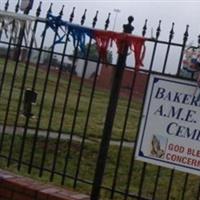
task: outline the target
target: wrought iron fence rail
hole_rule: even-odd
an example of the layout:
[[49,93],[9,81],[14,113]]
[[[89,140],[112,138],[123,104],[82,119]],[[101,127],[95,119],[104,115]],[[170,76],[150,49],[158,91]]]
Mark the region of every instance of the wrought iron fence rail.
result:
[[[0,118],[0,123],[3,127],[0,136],[0,159],[4,165],[15,168],[21,171],[24,166],[29,173],[33,174],[33,170],[37,170],[39,176],[43,177],[45,173],[49,173],[49,180],[54,181],[57,175],[62,183],[78,189],[78,183],[87,185],[87,192],[91,194],[91,200],[97,200],[102,193],[102,198],[113,199],[118,195],[122,199],[141,199],[145,200],[156,199],[169,199],[178,198],[182,200],[186,199],[188,194],[193,195],[193,199],[199,199],[200,188],[195,188],[196,195],[188,190],[190,176],[199,186],[198,178],[182,173],[177,179],[175,171],[153,166],[135,160],[135,143],[132,148],[123,147],[127,138],[132,142],[137,142],[139,126],[141,120],[149,76],[153,73],[189,80],[192,78],[180,77],[183,56],[188,38],[188,25],[185,31],[182,44],[173,42],[174,30],[173,22],[168,41],[160,40],[161,20],[158,25],[155,38],[146,37],[147,25],[147,19],[142,29],[142,35],[146,40],[146,44],[152,44],[151,59],[146,68],[136,70],[132,67],[126,66],[127,46],[125,45],[125,52],[118,57],[117,64],[108,63],[101,60],[99,55],[97,60],[89,58],[89,53],[93,40],[89,40],[84,59],[82,75],[74,80],[74,73],[77,59],[83,59],[78,53],[78,44],[76,44],[71,54],[65,51],[70,47],[67,34],[65,42],[60,52],[56,51],[54,46],[50,49],[44,49],[46,39],[48,32],[45,28],[47,20],[40,17],[41,8],[41,2],[36,12],[37,19],[34,23],[34,33],[39,28],[38,24],[43,25],[44,31],[38,48],[34,47],[32,38],[29,45],[23,44],[23,29],[21,33],[22,39],[12,43],[12,38],[4,39],[4,33],[0,32],[0,45],[6,49],[5,57],[0,58],[1,81],[0,90],[0,109],[4,116]],[[44,80],[40,87],[40,101],[38,105],[36,123],[32,124],[30,111],[25,103],[26,83],[30,81],[32,99],[37,89],[38,77]],[[169,74],[166,69],[172,47],[176,47],[179,51],[179,61],[175,73]],[[99,89],[97,84],[99,80],[98,70],[101,63],[107,65],[107,74],[103,78],[109,78],[108,88]],[[163,59],[164,63],[160,73],[154,69],[154,64],[159,45],[165,48]],[[62,57],[58,62],[59,68],[54,76],[53,87],[49,89],[48,81],[52,77],[51,73],[54,54]],[[86,91],[85,87],[86,73],[89,61],[95,62],[93,76]],[[71,70],[66,78],[62,80],[62,73],[65,57],[71,58]],[[40,63],[42,53],[49,54],[49,58],[42,78],[41,78]],[[125,85],[127,90],[123,90],[121,83],[123,83],[123,73],[127,73],[131,72],[129,83]],[[92,132],[101,132],[98,136],[99,140],[89,143],[85,141],[92,136],[88,134]],[[23,49],[27,49],[27,54],[23,62],[23,67],[20,67],[20,56]],[[37,51],[38,53],[34,67],[32,66],[30,58],[33,51]],[[114,139],[119,141],[119,145],[115,148],[108,144],[112,140],[112,134],[116,134]],[[143,85],[142,94],[139,98],[134,95],[139,84]],[[95,119],[94,109],[103,113],[103,119]],[[89,130],[89,123],[94,120],[93,124],[100,124],[99,128]],[[127,135],[129,127],[137,129],[134,136]],[[159,182],[163,178],[167,179],[166,187],[160,188]],[[95,30],[98,15],[98,11],[94,16],[92,25]],[[64,132],[69,134],[69,139],[62,141],[61,136]],[[80,132],[80,141],[75,143],[72,138]],[[107,30],[110,22],[110,13],[105,23],[105,30]],[[86,14],[86,9],[82,16],[80,24],[84,25]],[[137,79],[142,73],[146,77],[138,84]],[[176,182],[179,193],[174,194],[173,186]],[[75,9],[73,8],[69,20],[72,24]],[[30,69],[33,69],[32,79],[27,81]],[[13,126],[11,133],[7,134],[5,129],[9,126]],[[58,137],[52,139],[50,135],[52,131],[56,132]],[[83,110],[85,115],[80,123],[79,115]],[[52,33],[52,43],[56,42],[56,33]],[[51,128],[58,117],[58,127]],[[66,84],[66,88],[61,88],[60,84],[61,80]],[[163,176],[162,170],[166,170],[166,174],[170,173],[169,177]],[[40,137],[39,131],[44,131],[47,135]],[[24,112],[24,121],[20,116],[22,108]],[[177,180],[183,178],[183,188]],[[18,127],[23,127],[22,133],[18,134]],[[7,12],[9,5],[8,0],[4,8]],[[47,124],[46,128],[42,128],[43,119]],[[14,68],[8,73],[10,62]],[[34,132],[31,138],[29,133],[30,129]],[[47,13],[52,12],[52,3]],[[63,16],[63,7],[58,15]],[[10,55],[12,49],[14,53],[14,58]],[[99,92],[104,97],[95,96]],[[64,124],[68,122],[70,126],[66,128]],[[76,126],[80,126],[79,132],[76,131]],[[47,112],[46,119],[43,115],[43,112]],[[135,127],[129,126],[136,121]],[[120,132],[115,131],[120,125]],[[74,82],[77,89],[72,88]],[[46,101],[50,101],[46,109]],[[56,112],[60,105],[60,109],[57,115]],[[123,112],[118,112],[123,106]],[[17,14],[19,5],[16,5]],[[128,28],[132,28],[130,22]],[[51,95],[47,94],[51,89]],[[102,84],[107,80],[103,79]],[[138,112],[134,113],[133,108]],[[19,79],[19,69],[21,74]]]

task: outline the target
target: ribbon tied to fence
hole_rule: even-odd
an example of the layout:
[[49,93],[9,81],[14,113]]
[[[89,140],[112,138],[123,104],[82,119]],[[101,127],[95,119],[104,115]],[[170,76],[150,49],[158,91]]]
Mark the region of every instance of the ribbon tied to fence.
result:
[[[52,47],[57,44],[66,42],[64,40],[64,38],[68,35],[72,37],[73,42],[74,46],[78,46],[83,54],[85,54],[86,37],[88,37],[95,40],[97,47],[98,50],[101,58],[105,61],[107,56],[107,52],[110,44],[115,43],[119,54],[122,54],[124,50],[120,44],[125,43],[132,51],[134,55],[135,61],[135,66],[137,70],[140,66],[143,66],[143,61],[145,53],[145,38],[136,36],[130,34],[124,33],[119,33],[111,31],[106,31],[94,29],[70,23],[71,22],[63,21],[60,16],[55,16],[50,13],[47,16],[47,25],[45,30],[44,31],[49,28],[50,28],[54,31],[56,35],[56,39]],[[62,34],[58,32],[61,30]]]
[[36,41],[35,34],[33,30],[32,29],[32,24],[35,20],[35,18],[27,15],[15,13],[10,12],[0,11],[0,32],[4,32],[6,37],[9,38],[11,38],[14,42],[14,43],[18,41],[21,29],[22,30],[24,31],[24,38],[25,44],[27,47],[29,43],[31,38],[33,39],[35,46],[37,46]]

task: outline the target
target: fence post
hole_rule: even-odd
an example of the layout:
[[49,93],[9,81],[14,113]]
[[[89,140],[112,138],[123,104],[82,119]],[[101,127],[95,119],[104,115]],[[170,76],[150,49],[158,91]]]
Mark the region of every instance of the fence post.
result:
[[[114,75],[111,92],[107,111],[106,118],[104,126],[102,139],[101,141],[99,153],[97,162],[96,167],[93,186],[91,194],[91,200],[98,200],[100,195],[101,186],[103,178],[106,162],[107,155],[108,153],[109,145],[111,137],[114,120],[119,96],[121,83],[122,81],[124,69],[126,64],[126,60],[128,51],[128,45],[125,41],[121,41],[120,48],[123,49],[123,52],[119,54],[117,62],[117,66],[115,70],[114,71]],[[123,32],[126,33],[132,33],[132,32],[134,28],[131,24],[133,22],[134,18],[130,15],[128,18],[128,24],[123,25]]]

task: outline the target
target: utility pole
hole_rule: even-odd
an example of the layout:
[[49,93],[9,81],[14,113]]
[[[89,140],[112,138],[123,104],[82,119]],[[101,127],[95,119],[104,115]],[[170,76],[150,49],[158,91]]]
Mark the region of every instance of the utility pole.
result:
[[119,9],[115,9],[113,10],[115,13],[115,17],[113,27],[112,31],[113,30],[114,31],[116,24],[118,14],[122,11]]

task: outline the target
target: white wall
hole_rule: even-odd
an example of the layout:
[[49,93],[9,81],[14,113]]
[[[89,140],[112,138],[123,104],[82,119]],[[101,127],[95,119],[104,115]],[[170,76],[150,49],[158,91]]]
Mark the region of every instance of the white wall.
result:
[[[86,68],[85,78],[87,79],[91,78],[92,74],[94,74],[96,70],[97,66],[97,63],[96,62],[88,61]],[[76,64],[76,72],[78,77],[82,77],[83,76],[83,72],[85,63],[85,60],[83,59],[77,59]],[[99,75],[101,71],[101,67],[102,67],[100,63],[99,72],[98,70],[98,75]]]

